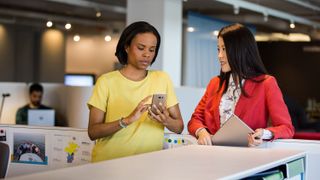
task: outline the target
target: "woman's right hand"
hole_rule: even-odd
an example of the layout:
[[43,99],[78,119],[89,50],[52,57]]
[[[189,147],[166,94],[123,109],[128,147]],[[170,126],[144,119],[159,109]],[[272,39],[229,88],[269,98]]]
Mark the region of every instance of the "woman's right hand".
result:
[[147,111],[149,106],[150,106],[150,104],[146,104],[148,100],[153,96],[151,95],[146,97],[141,101],[140,102],[131,114],[123,120],[126,125],[128,125],[136,121],[140,118],[143,113]]
[[200,132],[197,133],[198,139],[198,144],[201,145],[212,145],[211,136],[205,128],[202,129],[198,131]]
[[[119,120],[115,120],[111,122],[104,122],[106,114],[105,112],[95,107],[91,106],[90,107],[89,120],[88,131],[89,139],[94,140],[108,136],[112,135],[121,129],[123,128],[121,126],[120,128]],[[147,110],[150,105],[145,103],[149,100],[151,96],[147,96],[149,97],[144,98],[137,106],[130,115],[123,119],[122,118],[122,122],[126,125],[128,125],[138,120],[141,116]]]

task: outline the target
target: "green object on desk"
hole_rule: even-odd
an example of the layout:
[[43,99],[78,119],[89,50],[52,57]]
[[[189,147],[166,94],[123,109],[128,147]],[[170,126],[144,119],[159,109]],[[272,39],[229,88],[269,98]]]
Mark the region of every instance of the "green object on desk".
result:
[[246,180],[283,180],[284,178],[283,172],[282,171],[278,169],[273,169],[275,170],[270,170],[258,173],[249,177],[243,179]]
[[298,175],[304,173],[304,159],[302,158],[288,163],[287,164],[287,178],[293,177]]
[[273,173],[268,175],[267,175],[261,178],[264,180],[283,180],[284,179],[284,175],[283,175],[282,171],[278,170]]

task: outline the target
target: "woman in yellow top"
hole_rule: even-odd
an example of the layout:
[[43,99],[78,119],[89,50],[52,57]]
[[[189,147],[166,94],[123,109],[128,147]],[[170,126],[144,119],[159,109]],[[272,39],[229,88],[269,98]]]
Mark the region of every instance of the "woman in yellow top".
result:
[[[183,123],[177,100],[172,83],[168,75],[165,72],[148,70],[147,69],[156,59],[160,45],[160,36],[157,30],[151,25],[146,22],[140,21],[129,25],[122,33],[118,43],[115,54],[120,62],[124,67],[118,71],[109,72],[99,77],[93,91],[93,93],[88,103],[90,111],[89,120],[88,133],[91,140],[97,140],[92,152],[92,161],[94,162],[148,152],[154,151],[162,149],[164,138],[164,126],[174,133],[181,133],[183,129]],[[153,113],[150,108],[151,98],[153,94],[166,94],[166,103],[155,108],[157,112]]]

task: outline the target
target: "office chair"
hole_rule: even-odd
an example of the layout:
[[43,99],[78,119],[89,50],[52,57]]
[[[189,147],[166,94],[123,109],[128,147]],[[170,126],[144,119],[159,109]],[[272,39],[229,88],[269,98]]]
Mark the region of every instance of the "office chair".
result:
[[9,160],[9,158],[10,152],[8,144],[0,142],[0,178],[5,178],[7,171]]

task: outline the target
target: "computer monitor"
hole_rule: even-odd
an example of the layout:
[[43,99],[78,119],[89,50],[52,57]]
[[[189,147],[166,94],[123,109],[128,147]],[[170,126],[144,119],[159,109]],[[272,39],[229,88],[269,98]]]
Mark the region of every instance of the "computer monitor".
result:
[[28,125],[35,126],[54,126],[55,124],[55,111],[52,109],[29,109],[28,112]]
[[70,86],[93,86],[95,82],[95,75],[93,74],[65,74],[64,79],[64,84]]

